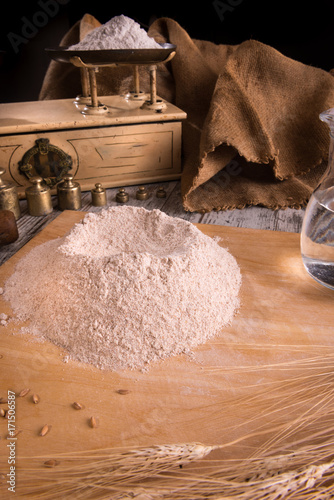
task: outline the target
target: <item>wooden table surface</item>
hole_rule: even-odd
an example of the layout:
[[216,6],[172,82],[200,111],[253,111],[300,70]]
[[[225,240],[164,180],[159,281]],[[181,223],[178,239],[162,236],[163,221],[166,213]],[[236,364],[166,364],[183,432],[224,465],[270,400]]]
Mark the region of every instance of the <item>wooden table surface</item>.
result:
[[[34,342],[22,335],[14,335],[12,329],[21,325],[0,327],[1,397],[6,398],[9,390],[15,394],[15,429],[19,432],[15,446],[17,485],[16,497],[26,498],[28,483],[34,491],[48,472],[44,465],[45,460],[59,459],[59,454],[96,450],[100,453],[104,448],[150,446],[162,444],[198,442],[223,447],[211,458],[223,461],[241,459],[271,445],[290,447],[302,431],[314,435],[315,430],[324,432],[318,415],[323,416],[325,431],[328,427],[327,404],[330,416],[332,396],[325,400],[315,362],[324,363],[327,356],[334,356],[333,323],[333,293],[310,278],[303,267],[299,249],[299,235],[291,232],[226,227],[216,224],[198,224],[199,229],[209,236],[220,238],[221,244],[228,247],[239,263],[242,275],[241,306],[231,325],[227,326],[222,334],[196,349],[193,357],[180,355],[153,366],[146,372],[108,372],[73,361],[64,362],[66,352],[48,342]],[[34,246],[64,234],[84,215],[78,212],[63,212],[1,268],[0,287],[12,272],[17,261]],[[8,472],[8,421],[0,419],[0,498],[11,498],[6,482],[1,480]],[[46,498],[120,498],[107,494],[100,496],[58,496],[51,487]],[[307,415],[310,420],[315,411],[314,427],[301,425]],[[60,473],[66,465],[61,463],[54,468],[56,483]],[[10,317],[10,307],[0,298],[0,305]],[[88,424],[92,415],[98,420],[98,427],[93,428]],[[85,407],[79,412],[72,407],[75,400]],[[39,434],[46,424],[51,430],[44,437]],[[34,404],[32,398],[34,392],[40,396],[40,404]],[[23,389],[31,390],[26,396],[19,396]],[[34,470],[26,469],[32,458]],[[317,387],[309,391],[311,383]],[[287,433],[283,440],[282,429]]]
[[[272,210],[257,206],[248,208],[205,213],[205,214],[186,212],[183,208],[179,181],[145,185],[150,194],[146,201],[138,201],[135,196],[139,186],[130,186],[126,187],[129,197],[128,205],[135,206],[141,206],[149,210],[158,209],[173,217],[179,217],[193,223],[212,224],[233,227],[238,227],[300,233],[304,214],[304,210],[292,209]],[[16,242],[0,248],[0,265],[5,262],[23,246],[61,213],[57,208],[57,198],[53,197],[54,212],[44,217],[33,217],[28,215],[26,200],[20,200],[22,216],[18,222],[19,238]],[[98,212],[102,209],[91,206],[91,192],[82,192],[82,211]],[[107,206],[119,206],[115,199],[118,188],[107,189]],[[156,192],[159,186],[163,186],[166,192],[166,198],[160,199],[156,197]]]

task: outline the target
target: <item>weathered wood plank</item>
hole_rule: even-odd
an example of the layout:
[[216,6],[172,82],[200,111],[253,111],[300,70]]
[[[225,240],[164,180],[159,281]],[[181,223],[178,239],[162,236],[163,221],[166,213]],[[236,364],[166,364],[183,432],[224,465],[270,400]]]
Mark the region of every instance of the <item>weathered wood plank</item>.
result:
[[207,224],[216,224],[226,226],[241,227],[248,228],[269,230],[291,232],[298,233],[300,232],[304,215],[304,210],[299,209],[290,209],[272,210],[255,206],[244,209],[239,209],[216,212],[211,212],[203,215],[201,222]]

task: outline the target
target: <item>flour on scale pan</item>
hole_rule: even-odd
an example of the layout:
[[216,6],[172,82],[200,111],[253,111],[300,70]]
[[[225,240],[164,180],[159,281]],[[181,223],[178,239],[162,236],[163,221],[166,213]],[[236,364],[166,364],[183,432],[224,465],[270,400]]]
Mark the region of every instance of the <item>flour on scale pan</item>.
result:
[[153,38],[148,36],[147,32],[136,22],[127,16],[121,15],[119,16],[115,16],[106,23],[94,29],[87,34],[82,41],[69,47],[68,50],[99,50],[132,49],[161,49],[161,45],[156,42]]

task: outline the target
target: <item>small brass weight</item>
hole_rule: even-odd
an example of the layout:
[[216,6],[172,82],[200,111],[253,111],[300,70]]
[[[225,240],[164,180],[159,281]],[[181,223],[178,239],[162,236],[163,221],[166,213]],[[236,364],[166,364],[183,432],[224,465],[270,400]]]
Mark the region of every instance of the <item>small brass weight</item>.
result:
[[125,203],[129,200],[129,196],[127,192],[126,192],[124,188],[119,188],[119,190],[117,194],[116,195],[116,202],[121,203]]
[[103,188],[101,183],[95,183],[95,188],[91,190],[92,201],[92,205],[96,207],[103,206],[107,205],[106,192],[104,188]]
[[145,200],[147,199],[149,194],[145,186],[140,186],[137,191],[136,194],[136,199],[141,200]]
[[58,206],[59,210],[78,210],[82,207],[81,190],[80,183],[73,181],[73,176],[68,174],[64,176],[62,181],[57,184]]
[[38,176],[30,178],[30,182],[34,185],[25,189],[28,209],[28,213],[33,216],[41,216],[46,215],[52,212],[53,208],[50,189],[47,185],[43,184],[43,179]]
[[159,198],[165,198],[166,196],[166,192],[162,186],[160,187],[159,187],[156,193],[156,197]]

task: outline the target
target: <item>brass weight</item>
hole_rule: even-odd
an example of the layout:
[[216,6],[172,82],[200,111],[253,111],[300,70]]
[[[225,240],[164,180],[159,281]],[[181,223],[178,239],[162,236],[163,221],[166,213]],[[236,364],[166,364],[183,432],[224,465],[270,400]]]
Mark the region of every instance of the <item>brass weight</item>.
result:
[[119,190],[117,194],[116,195],[116,201],[119,203],[124,203],[128,201],[129,200],[129,196],[127,192],[126,192],[124,188],[119,188]]
[[41,216],[46,215],[52,212],[53,208],[50,189],[47,185],[43,184],[43,180],[40,176],[35,176],[30,179],[30,181],[33,185],[30,187],[26,188],[25,192],[26,196],[28,209],[28,213],[33,216]]
[[95,183],[95,188],[91,190],[92,201],[92,205],[97,207],[101,206],[105,206],[107,203],[106,196],[106,192],[101,183]]
[[140,186],[136,193],[136,199],[141,200],[145,200],[147,199],[149,194],[147,190],[144,186]]
[[159,198],[165,198],[166,196],[166,192],[163,187],[159,187],[156,193],[156,197]]
[[73,176],[68,174],[64,176],[62,181],[57,185],[58,206],[59,210],[78,210],[82,207],[81,190],[80,183],[73,181]]

